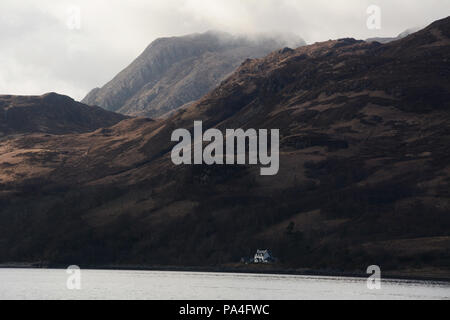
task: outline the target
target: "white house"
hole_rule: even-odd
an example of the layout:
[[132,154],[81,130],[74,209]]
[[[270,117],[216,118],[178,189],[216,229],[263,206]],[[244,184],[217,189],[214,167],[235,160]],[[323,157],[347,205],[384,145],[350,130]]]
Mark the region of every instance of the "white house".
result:
[[268,250],[257,250],[257,251],[254,257],[254,263],[258,264],[259,263],[269,263],[274,261],[274,259],[270,251]]

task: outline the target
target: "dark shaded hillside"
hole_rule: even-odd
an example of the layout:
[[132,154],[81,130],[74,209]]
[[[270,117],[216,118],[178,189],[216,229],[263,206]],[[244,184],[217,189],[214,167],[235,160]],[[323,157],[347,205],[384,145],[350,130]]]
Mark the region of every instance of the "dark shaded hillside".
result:
[[[364,271],[368,265],[377,264],[384,270],[401,274],[450,276],[450,104],[450,17],[401,40],[384,45],[348,39],[319,43],[293,50],[286,48],[261,59],[248,60],[231,76],[197,103],[164,120],[129,119],[109,128],[85,134],[50,137],[39,135],[14,138],[0,143],[0,164],[3,168],[0,188],[0,261],[43,261],[52,263],[97,265],[108,264],[135,264],[191,266],[221,266],[235,263],[258,248],[270,248],[280,260],[279,268],[306,268],[354,271]],[[174,166],[170,159],[170,134],[176,128],[192,128],[194,120],[204,120],[204,128],[280,128],[280,170],[277,176],[261,177],[258,166]],[[77,148],[71,143],[76,138]]]
[[[202,34],[194,34],[181,37],[161,38],[153,41],[138,58],[102,88],[96,88],[89,93],[82,102],[91,105],[97,105],[109,110],[131,115],[154,117],[160,117],[196,101],[217,86],[247,58],[261,57],[271,52],[287,45],[287,40],[265,37],[251,39],[218,32],[209,32]],[[296,45],[304,45],[304,40],[298,39]]]
[[59,95],[55,93],[51,93],[41,96],[0,96],[0,134],[6,135],[20,133],[45,133],[56,134],[79,133],[93,131],[99,128],[111,126],[126,118],[125,116],[104,110],[98,107],[91,107],[77,102],[66,96]]

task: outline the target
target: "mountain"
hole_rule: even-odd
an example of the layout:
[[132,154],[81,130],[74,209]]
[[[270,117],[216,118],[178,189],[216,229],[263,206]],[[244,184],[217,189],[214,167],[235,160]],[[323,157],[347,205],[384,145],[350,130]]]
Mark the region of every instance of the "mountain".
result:
[[[378,264],[385,274],[450,278],[450,152],[450,18],[446,18],[398,41],[384,44],[345,39],[323,42],[295,49],[286,48],[259,59],[247,60],[219,86],[197,102],[165,119],[128,119],[108,128],[89,133],[58,136],[37,135],[13,137],[0,143],[0,262],[38,261],[50,265],[67,265],[75,262],[82,266],[128,265],[165,266],[204,266],[246,268],[238,263],[241,257],[250,256],[257,248],[268,248],[280,261],[272,268],[298,270],[365,271],[368,265]],[[178,128],[192,129],[195,120],[202,120],[204,129],[253,128],[280,129],[280,170],[277,176],[261,176],[259,166],[174,165],[171,160],[171,133]]]
[[414,33],[420,30],[420,28],[412,28],[404,31],[397,36],[395,37],[379,37],[369,38],[364,41],[371,42],[378,42],[384,44],[394,41],[402,39],[413,33]]
[[53,93],[49,93],[42,96],[16,96],[6,95],[0,96],[0,135],[5,135],[21,133],[43,133],[56,134],[79,133],[93,131],[99,128],[113,125],[126,118],[125,116],[110,112],[98,107],[92,107],[76,102],[71,98]]
[[137,116],[160,117],[176,109],[187,105],[197,100],[214,88],[246,59],[264,56],[270,52],[286,46],[288,42],[293,42],[297,45],[303,45],[304,41],[300,39],[285,40],[281,37],[271,37],[263,36],[251,38],[216,32],[201,33],[181,37],[161,38],[154,41],[146,49],[134,62],[103,87],[92,90],[81,102],[91,105],[97,105],[109,110],[124,114]]

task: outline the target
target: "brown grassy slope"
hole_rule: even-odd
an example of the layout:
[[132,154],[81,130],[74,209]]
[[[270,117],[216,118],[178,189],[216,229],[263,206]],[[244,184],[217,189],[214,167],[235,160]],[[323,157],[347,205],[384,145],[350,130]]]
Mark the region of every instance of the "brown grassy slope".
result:
[[[320,43],[294,50],[283,50],[261,59],[248,60],[227,80],[196,104],[160,121],[132,119],[92,133],[52,137],[36,134],[0,142],[2,153],[0,164],[3,168],[0,202],[0,261],[49,261],[54,263],[180,265],[221,265],[236,261],[260,247],[271,248],[284,267],[306,267],[341,270],[362,270],[369,264],[378,264],[385,270],[439,270],[440,274],[450,274],[449,230],[450,138],[450,63],[450,19],[444,19],[409,37],[386,45],[345,39]],[[175,128],[190,128],[195,120],[204,120],[204,127],[233,128],[279,128],[281,132],[280,173],[273,177],[260,177],[259,167],[239,166],[199,166],[175,167],[170,160],[170,135]]]

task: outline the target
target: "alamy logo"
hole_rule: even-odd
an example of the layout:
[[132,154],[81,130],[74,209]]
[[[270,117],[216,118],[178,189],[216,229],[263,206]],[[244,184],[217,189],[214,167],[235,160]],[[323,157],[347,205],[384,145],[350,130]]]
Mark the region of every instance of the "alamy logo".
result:
[[[209,129],[203,133],[202,121],[194,121],[194,136],[193,140],[190,132],[185,129],[178,129],[173,132],[170,140],[174,142],[180,142],[173,148],[171,156],[172,161],[175,165],[179,165],[183,164],[188,165],[192,164],[199,165],[203,164],[212,165],[232,165],[236,164],[243,165],[247,164],[254,165],[259,164],[263,166],[260,170],[261,175],[267,176],[276,175],[279,170],[279,129],[272,129],[270,135],[270,155],[268,151],[269,147],[268,134],[268,129],[249,129],[245,131],[242,129],[227,129],[224,137],[221,131],[217,129]],[[203,149],[203,142],[210,142],[210,144]],[[194,154],[192,163],[192,142]],[[246,152],[248,148],[248,157]]]
[[368,29],[371,30],[377,30],[381,29],[381,8],[376,5],[372,5],[368,7],[366,12],[368,16],[366,24]]
[[372,265],[367,268],[367,274],[368,274],[372,275],[368,277],[367,282],[367,288],[370,290],[380,290],[381,288],[381,269],[380,267],[376,265]]
[[80,267],[73,265],[74,266],[69,266],[66,271],[66,273],[70,276],[67,278],[66,285],[68,290],[81,290],[81,271]]
[[67,8],[67,17],[66,24],[69,30],[80,30],[81,28],[81,8],[77,6],[71,6]]

